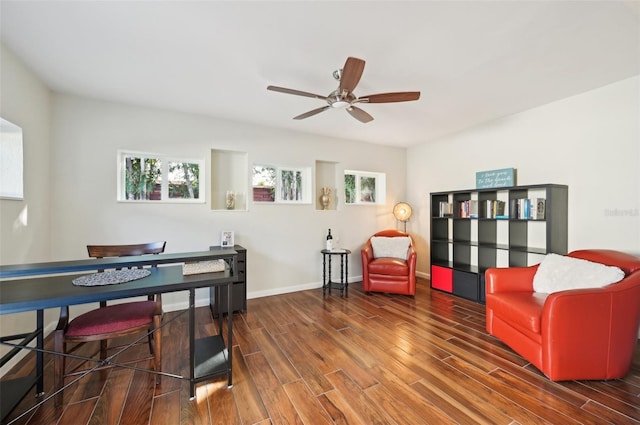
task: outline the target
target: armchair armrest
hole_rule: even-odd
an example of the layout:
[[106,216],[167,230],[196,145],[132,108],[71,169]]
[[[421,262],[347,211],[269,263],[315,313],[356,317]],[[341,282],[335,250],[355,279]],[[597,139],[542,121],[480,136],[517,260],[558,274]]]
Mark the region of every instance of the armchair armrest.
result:
[[369,276],[368,265],[373,259],[373,250],[370,242],[367,242],[361,250],[362,272],[363,278],[363,282],[365,289],[368,288]]
[[537,270],[538,265],[533,266],[525,267],[492,268],[487,269],[485,273],[486,289],[487,294],[503,292],[533,292],[533,278]]
[[361,250],[361,254],[363,265],[368,263],[372,261],[373,259],[373,250],[372,246],[370,242],[367,242],[363,248]]
[[409,267],[411,276],[415,276],[415,272],[417,260],[417,254],[413,246],[414,245],[411,245],[409,251],[407,259],[407,263]]
[[417,254],[412,244],[411,246],[407,260],[407,263],[409,267],[409,279],[410,293],[415,296],[416,278],[416,274]]
[[541,327],[542,345],[549,348],[543,351],[543,363],[550,378],[556,380],[564,379],[579,370],[584,377],[592,373],[595,379],[599,379],[623,376],[629,369],[636,342],[640,315],[637,300],[640,295],[640,272],[620,283],[600,288],[571,290],[554,293],[548,296],[543,309]]

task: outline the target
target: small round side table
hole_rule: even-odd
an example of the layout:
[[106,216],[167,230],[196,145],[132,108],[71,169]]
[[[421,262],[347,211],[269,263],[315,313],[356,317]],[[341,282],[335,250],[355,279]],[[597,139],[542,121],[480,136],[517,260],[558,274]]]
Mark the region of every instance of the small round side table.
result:
[[[351,251],[347,249],[328,250],[324,249],[321,252],[323,256],[323,297],[328,289],[330,294],[332,287],[340,290],[342,297],[346,289],[348,289],[348,261]],[[331,277],[332,271],[331,263],[333,256],[339,256],[340,260],[340,282],[333,282]]]

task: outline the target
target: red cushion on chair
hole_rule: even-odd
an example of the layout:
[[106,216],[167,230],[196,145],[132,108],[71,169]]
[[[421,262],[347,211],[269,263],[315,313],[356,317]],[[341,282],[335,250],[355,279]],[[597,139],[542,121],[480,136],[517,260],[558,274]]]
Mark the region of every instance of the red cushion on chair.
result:
[[83,314],[77,317],[70,322],[66,331],[66,335],[71,337],[76,336],[83,336],[100,334],[119,331],[152,323],[156,305],[155,301],[141,301],[114,305],[96,309]]
[[401,259],[389,257],[381,257],[371,261],[368,265],[369,273],[372,274],[379,274],[395,276],[407,276],[409,272],[409,267],[406,261]]
[[499,295],[499,296],[492,294],[487,295],[487,306],[492,309],[495,315],[505,321],[537,335],[541,334],[542,324],[542,319],[541,314],[548,294],[529,292],[506,292]]

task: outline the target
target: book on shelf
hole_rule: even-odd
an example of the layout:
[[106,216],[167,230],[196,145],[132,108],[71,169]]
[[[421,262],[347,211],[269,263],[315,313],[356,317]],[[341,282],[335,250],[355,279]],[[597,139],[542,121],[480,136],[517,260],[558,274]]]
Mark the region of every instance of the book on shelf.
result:
[[504,201],[496,200],[485,200],[483,210],[484,215],[483,218],[490,218],[490,219],[505,215],[505,207],[506,205]]
[[470,201],[469,212],[469,217],[472,218],[477,218],[479,217],[478,212],[478,201],[476,200],[472,200]]
[[509,218],[527,220],[544,220],[546,211],[546,200],[543,198],[533,198],[529,199],[525,198],[513,199],[510,202]]
[[521,219],[528,219],[530,216],[530,200],[528,199],[521,199],[521,203],[522,207],[520,208],[521,214]]
[[511,199],[509,202],[509,218],[512,219],[517,219],[518,217],[518,200],[516,199]]
[[519,198],[511,201],[513,206],[512,213],[509,217],[516,219],[526,219],[528,212],[528,199],[523,198]]
[[459,218],[479,218],[478,212],[479,204],[477,200],[465,200],[459,202],[458,215]]
[[544,220],[545,218],[546,203],[546,199],[542,198],[534,198],[530,200],[531,207],[530,209],[531,215],[530,219],[535,220]]
[[439,217],[448,217],[452,215],[452,207],[451,203],[443,201],[439,202]]
[[[466,200],[458,202],[458,213],[457,217],[462,218],[484,218],[493,219],[498,218],[503,219],[512,218],[507,213],[507,206],[505,201],[497,200],[486,200],[482,201],[472,200]],[[514,210],[513,206],[510,210]]]
[[505,203],[504,201],[496,200],[493,204],[493,215],[494,219],[497,216],[501,216],[505,214]]
[[469,218],[470,210],[470,200],[463,200],[465,201],[460,201],[458,204],[458,212],[457,217],[460,218]]

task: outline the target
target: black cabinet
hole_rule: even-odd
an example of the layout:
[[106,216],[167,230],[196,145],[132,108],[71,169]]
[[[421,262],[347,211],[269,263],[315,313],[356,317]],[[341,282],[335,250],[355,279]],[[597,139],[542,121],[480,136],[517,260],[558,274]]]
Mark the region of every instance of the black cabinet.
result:
[[430,240],[432,288],[483,303],[485,295],[484,273],[487,268],[496,267],[525,266],[536,264],[548,253],[567,254],[568,187],[564,185],[542,184],[537,185],[484,189],[477,189],[431,193],[431,235]]
[[453,272],[453,294],[465,298],[475,301],[479,300],[478,274],[454,269]]
[[[238,281],[233,283],[232,296],[232,308],[233,312],[246,311],[247,305],[246,278],[246,249],[239,245],[234,245],[233,249],[238,253],[237,258],[237,271]],[[228,313],[227,301],[228,297],[227,286],[218,288],[210,287],[210,308],[214,317],[218,316],[218,306],[216,302],[216,290],[219,290],[220,296],[221,310],[223,314]],[[219,246],[211,246],[209,250],[229,250],[229,248],[223,248]]]

